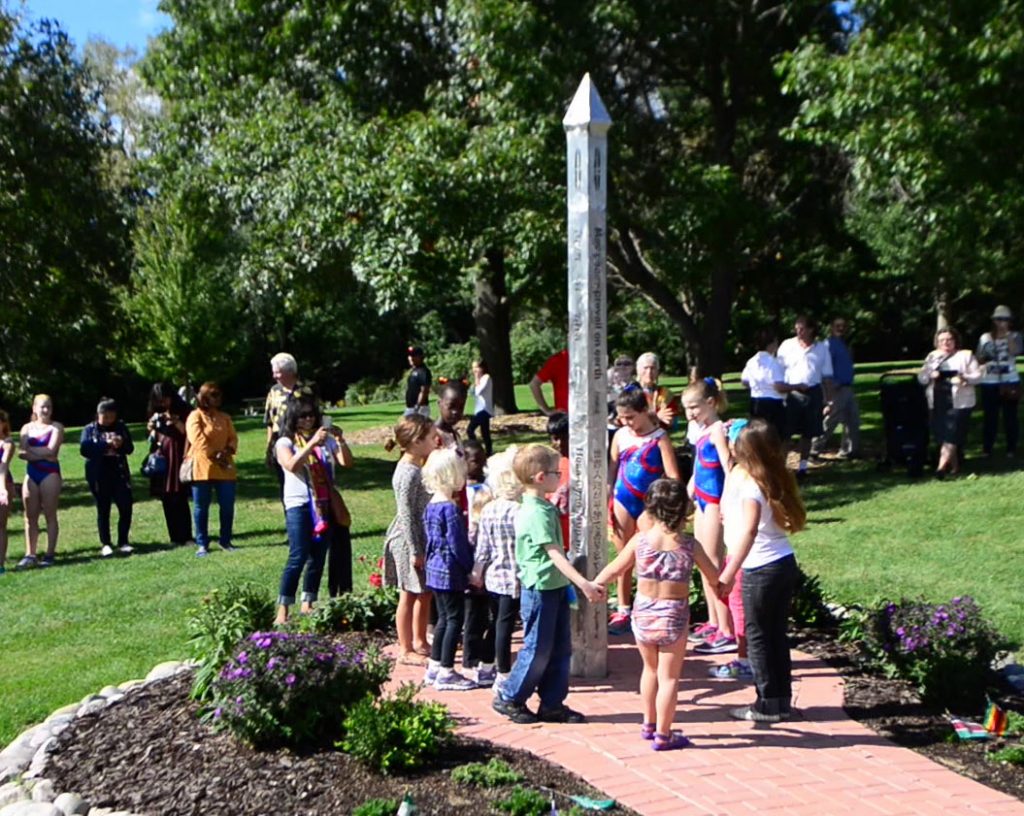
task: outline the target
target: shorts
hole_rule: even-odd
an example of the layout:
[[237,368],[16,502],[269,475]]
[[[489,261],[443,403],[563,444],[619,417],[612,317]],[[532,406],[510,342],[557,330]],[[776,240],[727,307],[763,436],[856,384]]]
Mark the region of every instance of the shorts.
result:
[[631,626],[636,642],[661,647],[670,646],[687,637],[689,621],[689,600],[666,599],[662,600],[652,599],[638,593],[634,599],[631,615]]
[[823,432],[823,410],[824,406],[822,386],[818,385],[812,387],[805,392],[788,392],[786,399],[786,433],[787,437],[797,436],[811,438],[821,436]]
[[[733,588],[729,595],[727,600],[734,627],[734,632],[737,637],[745,637],[745,616],[742,597],[742,569],[737,571]],[[723,562],[723,567],[728,564],[731,559],[727,553]]]

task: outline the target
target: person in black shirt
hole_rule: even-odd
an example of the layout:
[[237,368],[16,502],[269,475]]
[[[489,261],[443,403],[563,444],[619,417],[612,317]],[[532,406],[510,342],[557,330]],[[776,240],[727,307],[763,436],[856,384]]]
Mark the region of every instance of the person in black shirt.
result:
[[407,382],[405,399],[406,407],[403,415],[419,414],[430,417],[429,397],[432,380],[431,371],[424,365],[424,353],[421,347],[411,345],[408,349],[408,360],[411,370]]

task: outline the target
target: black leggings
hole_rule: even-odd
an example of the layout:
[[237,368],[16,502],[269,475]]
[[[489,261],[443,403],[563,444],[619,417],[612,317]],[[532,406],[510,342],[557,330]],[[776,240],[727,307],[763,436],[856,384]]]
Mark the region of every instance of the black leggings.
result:
[[461,634],[463,613],[463,592],[451,592],[435,591],[433,595],[438,613],[438,619],[435,626],[431,654],[431,659],[440,663],[441,667],[448,669],[454,668],[455,654]]
[[328,594],[332,599],[342,593],[351,592],[353,588],[352,567],[352,552],[351,531],[350,527],[332,524],[331,539],[328,555]]
[[493,664],[495,659],[495,633],[494,622],[497,609],[497,600],[486,593],[471,593],[465,596],[464,607],[464,639],[462,664],[464,668],[473,668],[482,663]]
[[518,597],[496,595],[497,607],[495,615],[495,645],[496,671],[502,674],[510,673],[512,664],[511,653],[511,646],[513,634],[516,627],[520,603]]
[[491,414],[485,411],[482,411],[473,415],[470,420],[467,429],[467,435],[469,439],[476,439],[475,432],[478,427],[480,429],[483,443],[487,456],[490,457],[493,452],[492,440],[490,426]]

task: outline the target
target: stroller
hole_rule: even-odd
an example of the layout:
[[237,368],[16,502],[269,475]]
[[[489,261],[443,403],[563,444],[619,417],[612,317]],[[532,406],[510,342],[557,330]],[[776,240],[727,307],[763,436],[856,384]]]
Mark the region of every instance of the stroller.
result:
[[918,381],[916,371],[899,370],[884,373],[880,379],[880,396],[885,438],[885,454],[878,464],[879,470],[890,470],[894,465],[905,466],[909,475],[914,478],[922,475],[927,456],[929,437],[929,413],[924,390]]

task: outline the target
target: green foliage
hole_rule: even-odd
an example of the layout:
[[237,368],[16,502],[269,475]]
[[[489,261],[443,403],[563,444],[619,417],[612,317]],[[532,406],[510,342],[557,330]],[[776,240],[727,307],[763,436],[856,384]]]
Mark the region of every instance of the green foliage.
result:
[[535,316],[528,316],[514,323],[510,336],[513,364],[513,373],[515,381],[519,383],[528,383],[552,354],[566,347],[566,333],[564,328],[551,321]]
[[[469,384],[473,381],[471,370],[472,362],[480,356],[479,344],[474,339],[467,342],[447,345],[428,359],[427,363],[435,379],[435,389],[441,377],[450,380],[462,380]],[[469,409],[473,408],[470,403]]]
[[252,583],[229,582],[223,589],[214,589],[203,598],[199,606],[190,610],[187,626],[190,651],[199,664],[196,670],[191,695],[196,700],[207,700],[211,693],[211,685],[231,656],[236,645],[253,632],[269,629],[273,623],[275,612],[273,602],[263,586]]
[[510,816],[546,816],[550,811],[550,800],[538,791],[520,786],[516,786],[501,800],[495,806],[499,811],[510,814]]
[[1004,748],[987,754],[987,758],[992,761],[1006,763],[1019,766],[1024,766],[1024,746],[1017,745]]
[[1011,710],[1006,712],[1007,719],[1006,730],[1006,734],[1013,735],[1024,736],[1024,714]]
[[790,611],[790,618],[799,625],[806,626],[822,626],[830,623],[834,620],[826,605],[826,600],[819,577],[815,575],[808,575],[803,569],[799,567],[799,576]]
[[396,589],[388,586],[357,593],[353,592],[345,593],[318,604],[311,613],[300,617],[298,625],[300,630],[322,634],[352,631],[371,632],[389,632],[394,628],[395,614],[397,608],[398,594]]
[[478,787],[493,788],[517,783],[523,780],[522,774],[516,771],[505,761],[497,757],[493,757],[486,763],[470,763],[454,768],[451,774],[453,781]]
[[344,721],[345,739],[337,745],[369,767],[386,774],[420,767],[437,754],[450,739],[454,731],[454,722],[442,703],[414,700],[419,687],[407,682],[392,696],[376,700],[368,696],[353,706]]
[[366,405],[397,401],[404,397],[404,385],[402,379],[391,381],[381,381],[374,377],[364,377],[348,385],[345,392],[345,400],[348,405]]
[[855,626],[860,626],[863,632],[862,644],[876,664],[885,672],[911,681],[928,704],[967,712],[982,706],[988,689],[995,679],[991,665],[998,652],[1008,645],[985,617],[976,602],[971,597],[956,597],[946,604],[904,600],[882,604],[867,613],[861,622],[843,631],[848,640],[853,634]]
[[374,798],[366,801],[355,808],[352,813],[352,816],[395,816],[395,815],[401,804],[398,800],[378,798]]
[[301,747],[328,746],[341,735],[345,714],[358,701],[379,693],[390,673],[391,663],[375,649],[363,650],[316,635],[284,632],[255,632],[240,643],[231,659],[223,668],[212,686],[212,712],[210,719],[217,729],[226,729],[257,748],[281,746]]

